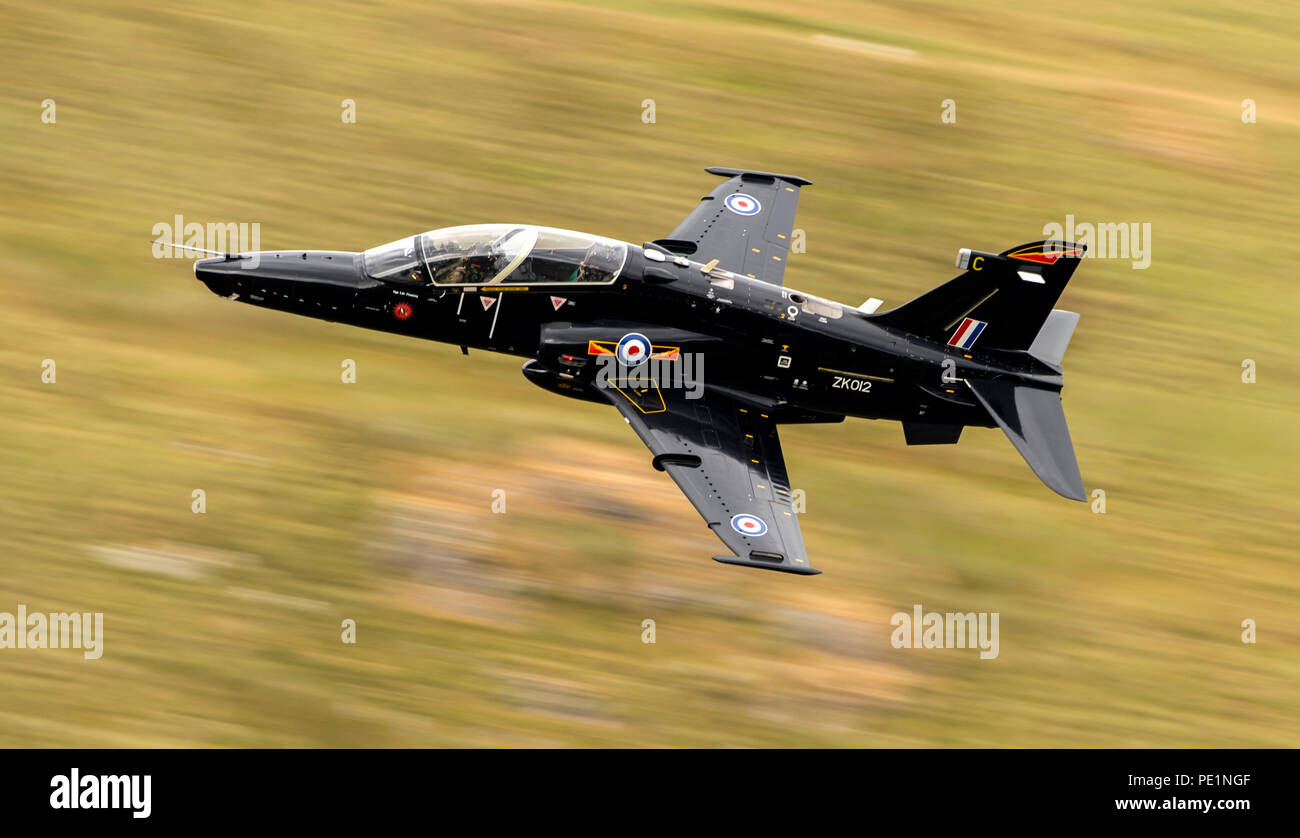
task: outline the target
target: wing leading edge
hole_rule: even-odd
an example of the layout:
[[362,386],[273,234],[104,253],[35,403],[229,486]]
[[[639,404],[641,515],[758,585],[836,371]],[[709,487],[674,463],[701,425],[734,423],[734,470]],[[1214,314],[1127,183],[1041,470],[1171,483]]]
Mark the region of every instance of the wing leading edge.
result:
[[819,574],[808,562],[797,517],[792,507],[792,496],[775,422],[760,409],[728,393],[706,388],[701,399],[688,399],[683,389],[627,391],[602,387],[598,391],[614,404],[654,455],[653,466],[668,473],[721,540],[736,555],[714,557],[720,562],[802,574]]
[[790,249],[800,188],[812,182],[797,176],[711,166],[706,172],[728,178],[703,199],[700,203],[667,238],[656,242],[669,250],[691,256],[695,260],[706,263],[716,258],[724,269],[776,284],[781,285]]

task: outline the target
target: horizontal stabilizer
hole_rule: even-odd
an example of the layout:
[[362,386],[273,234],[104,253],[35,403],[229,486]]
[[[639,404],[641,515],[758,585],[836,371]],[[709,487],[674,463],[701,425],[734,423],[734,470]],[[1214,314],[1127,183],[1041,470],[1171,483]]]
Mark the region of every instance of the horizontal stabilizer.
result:
[[993,419],[1002,429],[1041,481],[1054,491],[1069,499],[1084,501],[1086,496],[1058,391],[1018,385],[1009,382],[968,380],[968,386]]
[[1057,367],[1061,365],[1062,358],[1080,318],[1078,313],[1057,309],[1053,309],[1027,351],[1036,358]]

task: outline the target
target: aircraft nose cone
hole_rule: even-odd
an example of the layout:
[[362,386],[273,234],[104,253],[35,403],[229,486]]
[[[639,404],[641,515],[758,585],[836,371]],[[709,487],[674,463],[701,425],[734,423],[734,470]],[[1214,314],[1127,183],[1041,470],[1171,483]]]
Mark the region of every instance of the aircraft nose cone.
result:
[[227,259],[222,256],[198,260],[194,264],[194,270],[196,278],[205,283],[210,290],[221,296],[228,296],[232,291],[235,281],[235,275],[240,271],[240,261]]
[[339,288],[352,291],[364,284],[360,268],[360,253],[333,251],[260,251],[229,257],[217,257],[198,260],[194,266],[195,276],[218,295],[228,296],[242,286],[249,291],[254,286],[266,289],[292,287]]

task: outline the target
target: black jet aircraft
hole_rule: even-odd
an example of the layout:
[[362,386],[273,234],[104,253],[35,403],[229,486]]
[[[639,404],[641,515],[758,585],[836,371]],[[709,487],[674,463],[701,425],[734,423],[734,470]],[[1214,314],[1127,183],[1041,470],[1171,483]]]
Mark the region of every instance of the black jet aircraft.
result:
[[957,261],[961,275],[897,308],[879,313],[877,298],[855,308],[783,285],[800,189],[811,182],[796,176],[716,167],[706,171],[725,179],[666,237],[638,245],[578,232],[523,224],[479,224],[434,230],[361,252],[306,250],[229,254],[196,262],[195,273],[215,294],[241,302],[399,334],[528,358],[522,372],[532,382],[557,394],[613,406],[652,451],[652,466],[669,474],[730,551],[720,562],[805,574],[817,573],[806,554],[778,435],[780,424],[840,422],[847,416],[900,421],[908,445],[957,443],[964,426],[1000,427],[1045,485],[1069,499],[1086,499],[1060,400],[1062,357],[1079,315],[1053,307],[1084,253],[1084,246],[1055,240],[1034,242],[994,253],[961,249]]

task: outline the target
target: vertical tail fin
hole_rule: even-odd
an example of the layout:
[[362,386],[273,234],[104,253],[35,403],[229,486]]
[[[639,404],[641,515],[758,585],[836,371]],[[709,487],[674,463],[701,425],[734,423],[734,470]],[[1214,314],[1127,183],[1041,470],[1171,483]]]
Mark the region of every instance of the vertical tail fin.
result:
[[[1017,246],[998,254],[961,249],[957,263],[963,274],[899,307],[881,314],[867,315],[873,322],[967,353],[977,349],[1028,354],[1059,375],[1062,358],[1078,320],[1077,313],[1052,309],[1086,251],[1085,245],[1047,240]],[[1058,389],[995,379],[984,380],[966,379],[972,393],[1046,486],[1066,498],[1083,501],[1086,497]],[[961,426],[940,426],[922,431],[904,425],[909,445],[956,441]]]
[[964,350],[972,349],[978,342],[980,349],[1027,350],[1035,340],[1085,252],[1086,246],[1060,241],[1038,241],[993,254],[962,249],[956,264],[966,271],[954,279],[890,311],[870,316],[875,323]]

